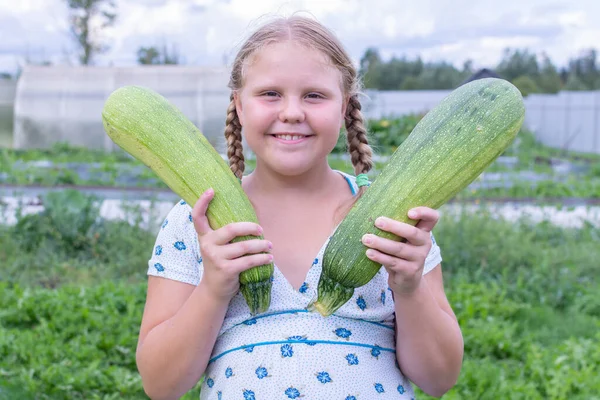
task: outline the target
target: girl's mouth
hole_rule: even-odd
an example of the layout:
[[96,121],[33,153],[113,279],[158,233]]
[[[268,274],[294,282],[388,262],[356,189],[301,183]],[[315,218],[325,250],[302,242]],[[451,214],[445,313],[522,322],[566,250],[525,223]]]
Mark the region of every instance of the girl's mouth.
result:
[[284,134],[277,134],[273,135],[270,135],[273,137],[277,140],[282,143],[289,144],[294,144],[303,142],[309,139],[312,135],[304,135]]

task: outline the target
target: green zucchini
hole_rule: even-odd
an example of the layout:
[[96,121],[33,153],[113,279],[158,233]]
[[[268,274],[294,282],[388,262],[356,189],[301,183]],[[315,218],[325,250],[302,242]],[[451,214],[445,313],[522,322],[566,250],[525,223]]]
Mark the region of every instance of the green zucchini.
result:
[[393,154],[387,164],[340,224],[324,251],[321,275],[318,286],[318,299],[308,307],[312,311],[316,310],[324,316],[331,315],[352,297],[355,289],[368,283],[382,266],[366,257],[367,247],[361,243],[361,237],[367,233],[400,241],[404,239],[374,227],[374,220],[381,215],[414,225],[418,222],[407,217],[408,210],[417,206],[426,206],[436,210],[467,186],[509,146],[516,136],[524,120],[525,109],[520,91],[508,81],[494,78],[487,78],[470,82],[454,90],[435,107],[429,111],[415,127],[409,136]]
[[[150,89],[138,86],[124,86],[114,91],[106,100],[102,113],[102,119],[105,130],[110,138],[119,146],[154,171],[166,185],[192,207],[203,192],[212,187],[215,193],[207,211],[207,217],[211,228],[216,229],[233,222],[258,222],[254,209],[239,182],[227,164],[193,123],[179,110],[159,94]],[[272,263],[255,267],[240,273],[240,290],[244,296],[252,314],[266,312],[269,308],[271,296],[271,279],[274,268]],[[233,241],[247,240],[257,236],[243,236]]]

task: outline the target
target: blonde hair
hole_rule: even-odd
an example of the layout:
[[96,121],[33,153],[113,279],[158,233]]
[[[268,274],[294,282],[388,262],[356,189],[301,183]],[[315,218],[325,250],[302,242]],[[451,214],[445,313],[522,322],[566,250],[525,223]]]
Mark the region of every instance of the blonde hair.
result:
[[[341,73],[342,81],[342,87],[345,97],[349,99],[345,117],[345,124],[348,150],[356,175],[369,172],[372,167],[372,150],[368,143],[366,130],[358,96],[360,94],[361,84],[358,74],[350,58],[339,41],[332,32],[315,20],[302,16],[294,15],[290,17],[280,17],[264,25],[254,32],[241,47],[233,63],[232,70],[228,86],[232,91],[226,119],[225,135],[230,168],[237,177],[241,179],[245,168],[242,144],[242,128],[237,116],[233,93],[243,87],[244,69],[251,56],[267,45],[288,40],[292,40],[309,48],[321,51]],[[358,198],[362,195],[367,187],[360,187]]]

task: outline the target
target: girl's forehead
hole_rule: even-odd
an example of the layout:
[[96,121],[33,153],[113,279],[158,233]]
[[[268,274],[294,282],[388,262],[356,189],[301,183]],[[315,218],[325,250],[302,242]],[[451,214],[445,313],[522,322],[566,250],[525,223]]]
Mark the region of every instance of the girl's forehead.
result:
[[244,64],[246,69],[257,65],[266,66],[276,64],[283,64],[288,63],[293,59],[295,60],[300,59],[303,63],[310,64],[314,67],[326,69],[337,69],[332,62],[331,57],[326,54],[322,51],[306,45],[289,41],[272,43],[258,49],[250,55]]
[[288,41],[269,44],[257,50],[252,54],[248,58],[244,63],[242,71],[242,75],[244,79],[250,76],[259,76],[263,78],[269,78],[264,76],[264,72],[291,73],[297,73],[310,75],[312,73],[324,73],[328,75],[335,76],[341,83],[342,75],[338,68],[334,65],[330,57],[322,51],[305,45]]

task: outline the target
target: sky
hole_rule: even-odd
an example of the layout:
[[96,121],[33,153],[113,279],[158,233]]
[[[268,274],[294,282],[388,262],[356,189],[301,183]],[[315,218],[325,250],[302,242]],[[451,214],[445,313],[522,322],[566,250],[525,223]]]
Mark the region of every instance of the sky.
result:
[[[265,0],[115,0],[118,18],[114,26],[100,31],[110,50],[94,59],[96,65],[134,66],[137,50],[143,46],[176,45],[182,62],[188,65],[221,66],[230,64],[242,41],[259,25],[275,15],[289,15],[298,11],[317,19],[335,32],[357,64],[368,47],[377,47],[384,60],[394,56],[412,59],[419,56],[425,61],[447,61],[461,68],[465,60],[472,59],[474,68],[495,67],[501,59],[505,48],[526,48],[537,54],[546,53],[557,66],[563,66],[586,49],[594,47],[600,50],[600,1],[596,0],[477,0],[299,0],[287,1]],[[70,35],[67,0],[0,0],[0,72],[14,73],[26,62],[50,61],[57,64],[76,64],[74,41]]]

